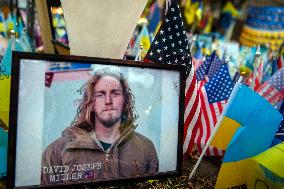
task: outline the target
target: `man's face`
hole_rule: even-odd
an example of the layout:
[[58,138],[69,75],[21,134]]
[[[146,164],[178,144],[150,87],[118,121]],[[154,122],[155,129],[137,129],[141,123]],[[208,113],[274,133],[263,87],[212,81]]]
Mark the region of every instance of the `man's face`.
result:
[[123,89],[120,83],[116,78],[109,76],[103,76],[96,84],[94,87],[94,104],[93,109],[95,113],[96,122],[97,121],[101,123],[105,126],[107,127],[111,127],[116,123],[121,120],[121,116],[123,111],[124,101]]

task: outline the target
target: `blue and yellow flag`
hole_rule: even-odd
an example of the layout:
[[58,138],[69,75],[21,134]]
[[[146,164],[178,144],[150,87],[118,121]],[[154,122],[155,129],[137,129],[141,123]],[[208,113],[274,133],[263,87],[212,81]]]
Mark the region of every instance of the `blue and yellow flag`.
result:
[[188,25],[190,25],[194,23],[195,22],[199,23],[201,19],[202,15],[202,3],[198,0],[187,0],[184,11],[185,20]]
[[277,145],[254,157],[250,160],[254,163],[251,163],[250,170],[248,173],[247,177],[248,179],[247,184],[247,188],[270,188],[279,189],[284,188],[284,143],[282,142],[283,143]]
[[[227,112],[225,114],[225,118],[218,131],[217,134],[222,131],[225,136],[226,134],[225,130],[233,136],[230,141],[230,137],[225,137],[228,143],[225,155],[219,173],[215,188],[222,188],[241,187],[247,184],[247,172],[250,171],[251,162],[250,158],[255,156],[258,154],[263,152],[269,148],[280,123],[282,119],[281,114],[268,102],[262,97],[244,85],[240,84],[237,92],[234,98],[229,105]],[[234,124],[224,124],[227,122],[226,118]],[[215,141],[217,138],[222,136],[216,136]],[[232,125],[236,126],[231,129]]]
[[284,179],[284,142],[281,143],[275,146],[256,156],[252,158],[252,159],[266,168],[271,171],[271,172]]
[[151,44],[150,39],[149,33],[147,28],[146,24],[143,24],[141,31],[136,40],[133,48],[131,52],[132,57],[133,56],[135,56],[139,53],[140,45],[141,43],[143,46],[143,51],[141,53],[142,58],[141,56],[142,60],[143,59],[149,49]]
[[155,1],[151,7],[152,10],[153,8],[152,14],[148,16],[149,23],[148,27],[149,33],[155,33],[157,27],[159,23],[161,18],[160,14],[160,10],[158,5]]

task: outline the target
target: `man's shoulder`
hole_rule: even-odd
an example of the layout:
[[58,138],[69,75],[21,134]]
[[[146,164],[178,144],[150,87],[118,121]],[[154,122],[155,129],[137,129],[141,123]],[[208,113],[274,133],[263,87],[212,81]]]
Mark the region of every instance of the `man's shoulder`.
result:
[[153,143],[150,139],[143,135],[139,133],[134,131],[131,136],[131,138],[130,136],[131,140],[136,140],[134,141],[142,142],[146,144],[152,144]]
[[65,129],[62,133],[62,136],[61,136],[53,141],[53,142],[48,145],[47,149],[63,148],[66,144],[67,142],[73,140],[71,139],[76,138],[77,133],[85,132],[81,129],[76,127],[70,126],[66,128]]
[[64,148],[66,142],[66,138],[61,136],[61,137],[58,138],[48,145],[45,151],[45,153],[53,153],[55,151],[59,151]]

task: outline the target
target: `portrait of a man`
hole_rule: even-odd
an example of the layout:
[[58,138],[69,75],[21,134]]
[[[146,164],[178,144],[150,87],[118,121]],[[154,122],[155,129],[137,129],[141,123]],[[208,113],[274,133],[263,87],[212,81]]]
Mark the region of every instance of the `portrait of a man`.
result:
[[86,181],[92,179],[108,179],[126,177],[136,177],[155,174],[159,171],[159,161],[155,147],[151,140],[135,131],[137,124],[135,123],[137,116],[135,112],[135,103],[134,96],[126,80],[121,73],[106,72],[96,72],[91,79],[87,81],[82,88],[83,96],[79,104],[76,117],[70,126],[63,131],[61,136],[50,144],[44,151],[42,155],[41,172],[41,184],[43,185],[70,182]]

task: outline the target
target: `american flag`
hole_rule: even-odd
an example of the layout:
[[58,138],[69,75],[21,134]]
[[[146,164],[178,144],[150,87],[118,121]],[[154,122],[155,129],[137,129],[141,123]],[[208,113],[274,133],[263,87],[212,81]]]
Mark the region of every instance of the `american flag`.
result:
[[144,59],[144,61],[149,62],[159,63],[166,64],[179,64],[187,66],[187,71],[188,75],[186,81],[185,108],[185,112],[184,135],[184,139],[183,150],[185,154],[191,152],[193,145],[193,141],[197,132],[198,128],[198,123],[200,119],[200,105],[199,96],[195,72],[191,60],[191,55],[189,51],[188,42],[181,15],[179,7],[176,1],[172,1],[159,30],[155,37],[147,54]]
[[[199,150],[201,152],[210,136],[217,122],[218,117],[220,116],[231,93],[233,88],[233,82],[230,76],[227,64],[223,64],[220,69],[218,73],[214,74],[216,75],[206,83],[203,81],[200,82],[199,91],[200,89],[201,110],[202,108],[201,121],[201,125],[195,138],[194,142],[196,143]],[[223,151],[213,147],[209,147],[206,153],[208,155],[214,156],[223,155]]]
[[257,69],[256,76],[255,85],[254,90],[257,90],[261,84],[263,79],[263,62],[264,61],[260,60],[260,63]]
[[282,69],[280,68],[284,67],[284,64],[283,57],[281,54],[278,58],[277,63],[278,69]]
[[176,1],[173,1],[167,12],[159,30],[155,37],[147,54],[144,59],[144,61],[157,62],[157,63],[170,64],[176,65],[179,64],[186,65],[190,71],[191,67],[191,56],[189,52],[188,42],[185,30],[184,31],[183,23],[179,7]]
[[196,60],[193,56],[192,58],[192,62],[195,69],[195,71],[199,68],[202,63],[206,60],[206,57],[201,58],[197,59]]
[[212,56],[207,56],[204,62],[202,63],[201,64],[196,71],[196,76],[198,81],[199,81],[203,80],[206,73],[208,69],[210,63],[211,57]]
[[257,92],[266,99],[273,105],[282,100],[283,100],[284,96],[284,68],[282,68],[279,70],[270,78],[257,89]]
[[84,175],[85,179],[91,179],[95,178],[95,174],[94,170],[87,170]]
[[211,56],[211,58],[209,67],[207,75],[208,75],[209,79],[210,79],[218,72],[222,65],[222,60],[220,60],[220,59],[217,55],[215,51],[214,51]]

